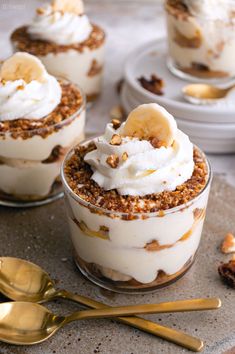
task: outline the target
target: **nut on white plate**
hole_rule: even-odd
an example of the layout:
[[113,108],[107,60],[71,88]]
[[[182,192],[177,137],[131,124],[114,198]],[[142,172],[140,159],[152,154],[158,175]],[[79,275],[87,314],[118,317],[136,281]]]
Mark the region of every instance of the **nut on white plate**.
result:
[[34,80],[42,82],[45,78],[46,73],[47,74],[46,70],[44,66],[38,58],[30,54],[23,52],[17,52],[6,60],[5,60],[0,69],[0,76],[1,80],[8,81],[14,81],[22,79],[27,83],[32,82],[30,81]]
[[164,146],[168,147],[172,145],[175,139],[177,131],[177,125],[175,120],[173,116],[169,113],[162,107],[155,103],[145,104],[139,106],[130,113],[125,124],[123,131],[123,135],[128,136],[136,137],[142,139],[149,140],[155,138],[162,142]]
[[73,13],[77,15],[80,15],[84,13],[84,5],[82,0],[52,0],[52,7],[54,11],[58,11],[65,12]]

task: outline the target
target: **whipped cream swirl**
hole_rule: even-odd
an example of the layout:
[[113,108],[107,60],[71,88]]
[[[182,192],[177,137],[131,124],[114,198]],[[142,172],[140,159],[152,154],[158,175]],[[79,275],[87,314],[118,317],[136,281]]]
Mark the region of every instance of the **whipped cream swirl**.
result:
[[[118,130],[114,130],[112,124],[108,124],[104,135],[95,140],[96,149],[86,154],[85,161],[92,167],[93,173],[92,178],[98,185],[106,190],[117,189],[120,195],[128,195],[141,196],[153,193],[159,193],[165,191],[171,191],[175,190],[177,186],[182,184],[192,176],[194,168],[193,151],[193,145],[188,138],[182,131],[178,130],[175,141],[171,147],[154,148],[148,140],[139,140],[136,138],[122,137],[122,145],[111,145],[110,140],[114,134],[121,134],[125,122]],[[113,168],[107,164],[106,160],[109,155],[117,155],[120,161],[117,168]],[[126,161],[122,161],[122,154],[125,152],[129,155]]]
[[87,16],[83,14],[84,15],[78,15],[73,13],[65,12],[64,13],[57,11],[54,12],[51,5],[48,5],[43,8],[43,12],[36,15],[33,22],[28,26],[28,32],[33,39],[38,39],[47,41],[55,43],[59,45],[70,45],[80,43],[88,39],[92,31],[92,27]]
[[0,120],[12,120],[21,118],[32,119],[40,119],[51,113],[60,102],[61,100],[61,87],[57,80],[52,76],[46,73],[43,81],[41,82],[34,80],[28,83],[21,79],[13,81],[1,82],[0,85]]

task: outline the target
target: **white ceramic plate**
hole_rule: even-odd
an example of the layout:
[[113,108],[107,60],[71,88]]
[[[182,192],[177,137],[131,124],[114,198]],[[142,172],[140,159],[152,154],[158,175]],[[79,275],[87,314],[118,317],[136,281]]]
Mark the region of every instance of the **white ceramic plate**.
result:
[[[206,123],[189,121],[182,119],[176,118],[179,128],[183,131],[190,137],[191,141],[201,148],[203,150],[208,153],[235,153],[235,124],[229,123],[231,124]],[[130,94],[129,88],[125,83],[121,93],[121,100],[126,113],[128,113],[136,107],[143,102],[139,102],[136,98],[132,96],[132,91]]]
[[[167,52],[167,48],[166,39],[158,39],[158,40],[150,42],[136,49],[129,57],[125,66],[125,79],[130,91],[137,101],[144,103],[152,102],[156,102],[162,105],[171,113],[186,120],[191,120],[196,122],[219,123],[235,123],[235,99],[233,94],[226,99],[215,105],[201,106],[196,106],[189,103],[184,100],[181,93],[182,87],[188,83],[180,79],[171,74],[166,66]],[[139,77],[143,76],[147,78],[154,73],[165,81],[164,96],[158,96],[144,89],[137,80]]]

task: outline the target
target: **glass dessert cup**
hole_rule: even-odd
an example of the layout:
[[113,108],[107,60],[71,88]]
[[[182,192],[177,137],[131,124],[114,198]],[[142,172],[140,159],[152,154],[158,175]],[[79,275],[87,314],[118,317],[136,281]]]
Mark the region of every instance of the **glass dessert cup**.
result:
[[181,277],[192,265],[200,242],[212,177],[210,166],[204,155],[200,152],[205,159],[208,173],[207,182],[203,189],[195,198],[184,204],[168,210],[149,213],[121,213],[98,207],[86,201],[77,195],[69,185],[65,170],[66,164],[73,155],[75,150],[71,150],[66,157],[61,170],[62,180],[65,193],[66,206],[71,237],[74,249],[74,255],[77,266],[83,275],[96,284],[106,289],[123,293],[134,293],[149,292],[167,285]]
[[84,42],[73,45],[60,45],[40,40],[34,40],[29,37],[26,26],[16,29],[11,36],[11,41],[14,52],[21,51],[25,51],[38,57],[45,66],[48,72],[54,76],[63,78],[69,81],[73,82],[81,87],[86,95],[88,106],[98,98],[101,92],[102,84],[105,48],[105,32],[98,26],[93,24],[93,30],[89,38]]
[[195,16],[190,13],[180,0],[165,0],[165,8],[167,24],[168,40],[168,46],[169,52],[167,64],[170,71],[176,76],[189,81],[215,83],[225,83],[231,81],[235,78],[235,63],[233,59],[235,51],[235,23],[234,19],[211,19]]
[[60,168],[64,157],[69,150],[78,143],[84,140],[84,132],[86,109],[86,102],[84,94],[78,86],[73,84],[74,87],[78,90],[81,97],[81,105],[75,112],[60,122],[36,129],[18,131],[12,131],[0,132],[0,205],[15,207],[29,207],[43,205],[51,202],[63,197],[63,190],[60,178]]

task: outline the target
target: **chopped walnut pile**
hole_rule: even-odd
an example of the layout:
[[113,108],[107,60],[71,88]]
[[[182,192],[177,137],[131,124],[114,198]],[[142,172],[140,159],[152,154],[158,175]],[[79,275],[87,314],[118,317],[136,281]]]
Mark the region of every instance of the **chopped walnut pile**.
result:
[[146,78],[142,76],[138,80],[142,87],[151,92],[157,95],[163,95],[164,93],[162,89],[163,89],[164,85],[164,81],[160,78],[158,77],[154,74],[152,74],[150,79],[146,79]]
[[218,270],[219,274],[224,282],[229,286],[233,288],[235,288],[235,259],[231,260],[227,263],[223,263],[219,266]]

